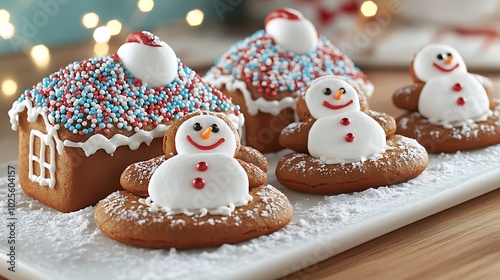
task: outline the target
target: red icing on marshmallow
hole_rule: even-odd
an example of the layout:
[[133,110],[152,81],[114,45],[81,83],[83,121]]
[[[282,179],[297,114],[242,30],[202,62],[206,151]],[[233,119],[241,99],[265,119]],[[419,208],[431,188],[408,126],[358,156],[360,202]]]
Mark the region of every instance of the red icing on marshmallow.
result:
[[350,100],[350,101],[344,104],[340,105],[333,105],[329,103],[326,101],[323,102],[323,106],[324,106],[330,109],[335,110],[341,109],[346,107],[352,104],[353,102],[353,100]]
[[202,178],[198,177],[194,179],[192,183],[193,187],[197,189],[203,189],[205,185],[205,181]]
[[431,64],[440,71],[443,72],[450,72],[454,70],[459,67],[459,64],[457,64],[453,67],[448,69],[442,67],[436,63]]
[[456,83],[452,88],[455,92],[458,92],[462,90],[462,85],[460,83]]
[[345,136],[345,141],[349,142],[353,142],[355,137],[353,133],[347,133]]
[[135,31],[127,36],[126,41],[127,43],[134,42],[141,44],[146,45],[153,47],[163,47],[165,44],[159,37],[149,32],[145,31]]
[[206,145],[201,145],[197,143],[188,135],[187,134],[187,139],[192,145],[201,150],[209,150],[213,149],[217,147],[226,141],[225,140],[224,138],[219,139],[216,143],[215,143],[211,145],[205,146]]
[[265,20],[264,26],[266,26],[269,21],[276,18],[282,18],[290,20],[300,20],[304,19],[303,15],[299,12],[294,10],[283,8],[281,8],[269,13]]

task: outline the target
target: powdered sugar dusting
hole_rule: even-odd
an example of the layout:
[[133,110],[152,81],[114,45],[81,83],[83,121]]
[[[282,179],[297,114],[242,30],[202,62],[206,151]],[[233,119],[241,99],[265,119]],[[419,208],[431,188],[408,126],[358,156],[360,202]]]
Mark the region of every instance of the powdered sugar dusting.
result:
[[[141,249],[121,244],[106,237],[98,230],[93,220],[94,206],[72,213],[59,213],[28,197],[18,190],[16,207],[17,227],[16,246],[18,259],[45,269],[51,279],[178,279],[237,278],[249,270],[254,271],[246,277],[268,274],[268,278],[276,278],[321,260],[318,255],[327,256],[339,253],[340,244],[358,245],[340,236],[357,226],[363,234],[371,234],[366,226],[375,218],[394,213],[400,213],[411,220],[414,208],[426,204],[436,196],[455,193],[457,188],[474,178],[482,178],[486,174],[500,170],[500,146],[496,145],[479,150],[438,155],[431,155],[429,167],[418,177],[407,182],[392,186],[385,186],[357,193],[329,196],[302,194],[282,188],[270,172],[269,183],[280,188],[294,205],[294,217],[291,223],[281,230],[272,234],[234,245],[225,245],[218,248],[185,251]],[[285,260],[284,256],[297,253],[292,249],[310,243],[315,253],[298,259],[308,259],[307,263],[290,263],[285,268],[277,266],[276,259]],[[123,215],[141,223],[143,215],[150,215],[145,209],[133,215]],[[285,153],[269,156],[270,170],[274,170],[278,157]],[[249,210],[240,214],[246,217],[257,217],[263,213]],[[0,178],[0,193],[5,196],[7,180]],[[0,207],[1,212],[7,213],[6,200],[1,200]],[[475,191],[485,187],[479,184],[469,190],[471,198]],[[1,236],[8,236],[8,227],[0,227]],[[182,226],[182,222],[172,218],[171,225]],[[214,218],[205,222],[214,225],[218,220]],[[4,241],[0,248],[6,250],[8,245]],[[270,208],[265,212],[271,216],[274,210]],[[134,263],[124,267],[123,263]]]

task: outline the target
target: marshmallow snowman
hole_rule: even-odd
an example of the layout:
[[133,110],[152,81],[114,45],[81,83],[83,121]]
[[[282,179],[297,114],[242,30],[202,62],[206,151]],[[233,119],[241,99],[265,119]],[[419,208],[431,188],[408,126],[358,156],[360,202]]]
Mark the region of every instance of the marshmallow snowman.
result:
[[164,86],[174,80],[178,72],[178,62],[177,57],[173,49],[164,42],[158,37],[151,33],[146,31],[137,31],[132,33],[127,37],[126,42],[118,49],[117,53],[123,64],[136,78],[140,79],[146,84],[151,87],[155,87]]
[[359,161],[363,161],[385,151],[386,137],[383,128],[372,118],[360,111],[359,98],[354,88],[341,78],[333,76],[326,76],[317,79],[313,82],[305,93],[305,102],[312,116],[317,119],[312,126],[309,132],[308,139],[308,149],[311,156],[318,158],[328,164],[332,164]]
[[175,136],[175,146],[178,154],[161,164],[152,176],[148,188],[149,195],[155,206],[160,208],[168,213],[195,213],[230,214],[236,206],[246,205],[251,199],[249,192],[248,176],[234,156],[236,152],[238,139],[233,130],[222,118],[209,114],[195,116],[188,119],[179,126]]
[[278,45],[289,51],[299,54],[304,54],[316,49],[318,44],[318,34],[313,24],[298,11],[290,8],[281,8],[283,9],[278,9],[270,13],[265,20],[265,31],[276,43]]
[[426,82],[421,91],[418,102],[418,109],[421,115],[427,118],[431,123],[450,127],[467,123],[472,122],[485,120],[491,113],[489,106],[489,100],[484,86],[478,81],[477,77],[467,72],[467,68],[460,54],[454,49],[446,45],[436,44],[432,44],[424,47],[415,54],[413,65],[413,70],[417,78],[422,81]]

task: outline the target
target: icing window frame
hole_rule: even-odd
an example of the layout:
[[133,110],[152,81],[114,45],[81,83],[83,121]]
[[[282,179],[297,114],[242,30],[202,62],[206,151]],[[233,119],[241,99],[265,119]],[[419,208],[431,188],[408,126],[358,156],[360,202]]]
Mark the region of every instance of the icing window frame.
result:
[[[37,130],[31,130],[30,135],[29,153],[28,160],[29,175],[29,179],[41,185],[39,186],[47,186],[52,189],[54,188],[55,184],[55,146],[54,141],[50,135]],[[39,155],[35,155],[34,153],[35,137],[39,137],[40,145]],[[38,165],[40,170],[39,175],[35,175],[34,170],[34,165],[35,161]],[[47,162],[45,157],[46,153],[47,147],[49,148],[50,158],[49,162]],[[46,172],[47,169],[50,172]]]

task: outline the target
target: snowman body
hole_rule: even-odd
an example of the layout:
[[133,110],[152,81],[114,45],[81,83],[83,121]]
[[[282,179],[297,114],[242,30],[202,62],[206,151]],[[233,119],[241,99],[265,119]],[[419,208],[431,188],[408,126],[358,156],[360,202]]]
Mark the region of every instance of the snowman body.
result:
[[449,74],[440,76],[429,80],[424,86],[420,94],[418,105],[418,109],[421,115],[427,118],[432,124],[441,124],[445,126],[461,125],[468,122],[485,120],[491,113],[489,109],[489,100],[486,91],[479,81],[472,75],[466,72],[454,72]]
[[313,157],[318,158],[324,161],[328,164],[362,161],[381,153],[385,151],[386,137],[383,128],[372,118],[360,111],[349,111],[321,118],[315,121],[309,132],[308,145],[309,152]]
[[185,209],[189,210],[210,209],[215,209],[221,206],[227,206],[237,204],[242,198],[247,196],[249,191],[248,177],[245,171],[236,159],[224,153],[202,153],[198,154],[182,154],[173,157],[161,164],[152,176],[149,186],[148,191],[151,198],[155,203],[169,209]]

